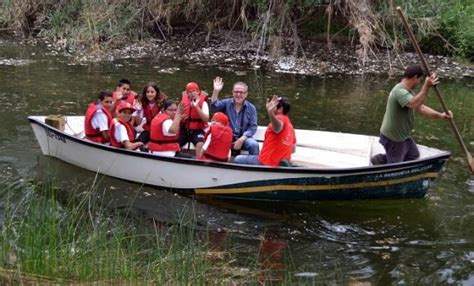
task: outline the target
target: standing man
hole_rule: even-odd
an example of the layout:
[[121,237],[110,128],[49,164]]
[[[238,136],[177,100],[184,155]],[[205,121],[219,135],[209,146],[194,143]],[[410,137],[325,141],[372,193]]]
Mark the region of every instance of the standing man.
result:
[[288,116],[287,115],[291,107],[288,99],[284,97],[278,97],[274,95],[272,98],[267,101],[266,107],[270,122],[265,132],[264,143],[260,155],[240,155],[236,157],[234,162],[240,164],[262,165],[273,166],[287,166],[291,164],[291,154],[295,152],[296,141],[295,130]]
[[248,87],[246,83],[242,82],[238,82],[234,83],[232,92],[233,97],[219,100],[218,96],[223,87],[223,83],[222,78],[216,77],[213,82],[213,91],[211,99],[211,110],[214,112],[223,112],[228,116],[231,129],[233,130],[233,140],[232,149],[239,152],[242,150],[247,150],[250,155],[259,155],[259,147],[257,142],[253,137],[257,129],[257,112],[255,106],[246,99],[248,95]]
[[414,89],[420,84],[420,79],[424,74],[420,65],[410,65],[405,70],[401,80],[390,92],[387,102],[386,110],[380,130],[380,137],[379,141],[384,147],[386,154],[379,154],[372,157],[371,161],[374,165],[414,160],[418,158],[420,154],[415,142],[412,137],[412,131],[414,127],[414,111],[428,117],[442,119],[448,119],[452,118],[452,113],[439,112],[425,105],[424,104],[431,87],[436,85],[439,81],[438,77],[434,74],[425,78],[424,84],[419,92],[415,94]]

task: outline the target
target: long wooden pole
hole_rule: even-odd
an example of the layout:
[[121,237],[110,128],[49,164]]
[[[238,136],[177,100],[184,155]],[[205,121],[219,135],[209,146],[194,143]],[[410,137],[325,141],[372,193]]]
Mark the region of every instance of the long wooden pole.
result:
[[[400,17],[405,29],[408,34],[413,46],[415,49],[420,59],[422,65],[426,73],[430,76],[431,72],[427,63],[411,29],[401,8],[397,6],[397,11]],[[450,124],[461,147],[464,153],[467,162],[471,172],[474,173],[474,164],[472,155],[468,151],[466,146],[456,125],[453,118],[449,119]],[[449,110],[439,89],[437,85],[435,85],[434,88],[436,94],[443,108],[444,112],[448,113]]]

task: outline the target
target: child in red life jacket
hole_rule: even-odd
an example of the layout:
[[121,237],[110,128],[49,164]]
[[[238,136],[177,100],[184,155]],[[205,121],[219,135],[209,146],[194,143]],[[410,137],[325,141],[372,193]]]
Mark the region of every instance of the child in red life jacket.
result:
[[150,125],[150,140],[148,147],[151,153],[162,156],[173,157],[177,155],[181,149],[179,145],[179,129],[182,113],[182,107],[176,105],[176,103],[171,100],[164,100],[162,108],[162,112],[155,116]]
[[135,142],[135,131],[131,123],[132,114],[135,110],[129,102],[123,101],[117,105],[117,117],[113,119],[109,128],[110,132],[110,141],[112,146],[125,149],[134,150],[138,148],[143,146],[143,142]]
[[85,114],[84,127],[85,134],[87,139],[94,142],[101,143],[105,143],[110,141],[109,134],[109,126],[112,120],[111,114],[113,102],[112,97],[112,93],[105,91],[101,91],[98,97],[98,102],[89,104]]
[[228,118],[225,114],[221,112],[216,112],[212,118],[210,127],[208,131],[205,136],[205,141],[202,148],[202,156],[197,157],[206,160],[212,160],[216,161],[227,162],[230,156],[231,152],[233,133],[232,129],[228,125]]
[[183,117],[181,122],[180,131],[179,143],[181,147],[185,146],[187,144],[193,143],[196,149],[196,157],[199,158],[202,153],[202,147],[204,139],[205,130],[208,126],[207,123],[209,120],[209,109],[207,101],[208,97],[207,93],[201,91],[197,83],[191,82],[186,85],[186,90],[182,94],[181,104],[183,107]]
[[121,101],[125,101],[129,103],[133,106],[137,104],[136,99],[139,95],[130,88],[132,88],[131,83],[128,79],[121,79],[117,84],[115,91],[113,91],[113,117],[117,116],[116,112],[116,108]]
[[139,125],[135,129],[140,133],[137,139],[145,144],[149,142],[150,134],[150,125],[154,117],[158,114],[161,109],[162,103],[166,100],[167,96],[161,92],[159,86],[154,82],[149,82],[143,89],[141,96],[141,104],[142,108],[140,112],[137,111],[135,123],[135,125]]

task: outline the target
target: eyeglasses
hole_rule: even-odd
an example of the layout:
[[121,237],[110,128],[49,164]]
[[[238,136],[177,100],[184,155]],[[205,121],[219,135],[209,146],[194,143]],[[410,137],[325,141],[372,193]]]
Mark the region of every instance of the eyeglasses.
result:
[[167,108],[166,111],[176,112],[177,110],[177,108]]
[[244,94],[248,92],[246,91],[238,91],[234,90],[231,92],[238,94]]

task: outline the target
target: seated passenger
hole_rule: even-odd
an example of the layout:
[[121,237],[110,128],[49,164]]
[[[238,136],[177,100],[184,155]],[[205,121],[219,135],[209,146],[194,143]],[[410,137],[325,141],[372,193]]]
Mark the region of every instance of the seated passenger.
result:
[[118,115],[115,112],[118,105],[121,101],[125,101],[129,103],[133,106],[135,106],[137,102],[136,98],[137,98],[138,94],[131,89],[131,82],[127,79],[121,79],[117,84],[117,85],[114,92],[113,90],[113,110],[114,112],[112,114],[114,117]]
[[203,145],[205,130],[207,127],[209,119],[209,108],[207,102],[207,94],[201,91],[198,85],[193,82],[191,82],[186,85],[186,90],[182,95],[181,105],[183,106],[183,117],[181,121],[179,143],[182,148],[188,142],[188,150],[190,142],[192,142],[196,149],[196,155],[201,154],[202,145]]
[[224,162],[227,162],[231,152],[232,140],[233,134],[232,130],[228,125],[228,119],[226,115],[222,112],[218,112],[213,115],[209,129],[205,136],[205,141],[203,145],[202,152],[203,152],[202,156],[196,154],[196,157],[206,160],[212,160]]
[[291,155],[295,150],[296,142],[295,131],[290,120],[287,115],[290,110],[290,104],[287,98],[283,97],[281,98],[274,96],[267,101],[266,107],[270,122],[266,130],[262,150],[260,155],[240,155],[235,158],[235,163],[243,164],[262,165],[274,166],[287,165],[291,160]]
[[162,107],[162,112],[155,116],[151,122],[150,129],[150,140],[148,146],[149,151],[154,154],[170,157],[174,157],[180,150],[179,139],[179,129],[181,118],[182,108],[177,106],[176,103],[170,100],[165,100]]
[[141,126],[142,130],[136,128],[137,131],[141,131],[136,141],[140,141],[146,144],[149,142],[150,126],[152,120],[159,112],[161,108],[161,105],[167,96],[160,92],[160,90],[157,84],[153,82],[149,82],[144,88],[141,95],[141,102],[142,108],[141,112],[137,113],[137,117],[138,121],[135,122],[135,125]]
[[117,117],[113,119],[111,124],[109,128],[110,132],[110,141],[112,146],[125,149],[134,150],[138,148],[143,146],[143,142],[135,142],[135,131],[131,123],[131,117],[134,109],[130,103],[123,101],[118,104],[117,109]]
[[223,82],[221,77],[215,77],[213,84],[213,91],[211,99],[211,110],[215,112],[223,112],[228,116],[233,133],[233,153],[240,153],[240,150],[247,150],[252,155],[259,155],[259,146],[257,142],[253,137],[257,130],[257,111],[254,105],[246,99],[248,95],[248,87],[246,83],[242,82],[238,82],[234,83],[232,92],[233,96],[229,98],[219,99],[218,96],[223,87]]
[[89,104],[85,114],[84,127],[85,134],[87,139],[94,142],[101,143],[105,143],[110,141],[108,132],[110,123],[112,119],[111,113],[112,107],[112,93],[105,91],[101,91],[98,97],[98,102]]

